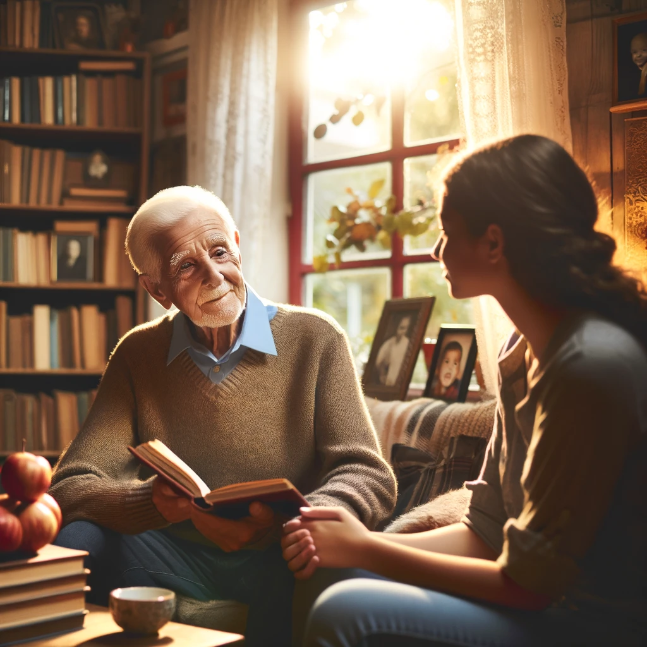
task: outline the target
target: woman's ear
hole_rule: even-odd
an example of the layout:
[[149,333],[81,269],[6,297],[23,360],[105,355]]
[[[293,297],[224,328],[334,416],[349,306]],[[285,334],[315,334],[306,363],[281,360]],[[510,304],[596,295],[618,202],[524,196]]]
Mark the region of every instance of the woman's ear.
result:
[[498,264],[504,257],[505,240],[501,227],[496,224],[490,224],[485,233],[485,239],[487,246],[487,257],[489,262],[493,265]]
[[149,276],[144,274],[138,276],[141,285],[149,294],[155,300],[167,310],[171,308],[173,304],[171,300],[162,292],[158,283],[152,282]]

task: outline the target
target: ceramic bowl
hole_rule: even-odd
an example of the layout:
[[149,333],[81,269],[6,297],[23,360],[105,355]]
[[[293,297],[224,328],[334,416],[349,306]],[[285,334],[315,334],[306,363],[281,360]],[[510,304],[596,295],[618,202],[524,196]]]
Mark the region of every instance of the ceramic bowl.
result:
[[110,592],[109,607],[114,621],[127,632],[146,634],[154,634],[171,619],[176,607],[176,597],[174,592],[168,589],[153,587],[128,587],[116,589]]

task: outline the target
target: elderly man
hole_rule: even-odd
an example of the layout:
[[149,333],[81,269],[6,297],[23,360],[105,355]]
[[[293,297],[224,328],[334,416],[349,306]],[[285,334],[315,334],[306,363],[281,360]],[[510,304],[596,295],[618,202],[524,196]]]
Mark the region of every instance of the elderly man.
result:
[[[247,645],[281,645],[290,643],[290,613],[293,576],[282,559],[279,544],[281,521],[269,507],[255,501],[248,516],[236,522],[198,511],[157,478],[143,473],[126,448],[158,437],[214,488],[237,482],[278,477],[288,478],[304,493],[311,505],[343,506],[371,528],[390,513],[395,499],[395,478],[381,455],[354,370],[346,336],[331,318],[317,312],[262,301],[243,280],[238,230],[222,201],[199,187],[177,187],[159,192],[139,209],[130,224],[125,247],[144,287],[162,306],[180,310],[138,327],[122,338],[111,356],[87,421],[56,466],[51,492],[61,505],[66,526],[57,540],[60,545],[89,550],[93,599],[104,602],[111,587],[133,585],[163,586],[201,600],[234,599],[248,604]],[[311,556],[311,547],[303,545],[304,564]]]

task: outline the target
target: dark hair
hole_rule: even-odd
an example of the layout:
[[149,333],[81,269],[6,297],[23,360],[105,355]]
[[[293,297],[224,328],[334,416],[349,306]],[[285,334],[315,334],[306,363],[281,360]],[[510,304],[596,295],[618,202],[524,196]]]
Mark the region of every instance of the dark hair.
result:
[[500,225],[505,238],[505,254],[514,277],[530,295],[548,305],[589,310],[619,324],[647,345],[647,295],[644,285],[613,264],[612,260],[616,247],[615,239],[594,229],[598,214],[596,195],[585,173],[563,147],[548,138],[534,135],[521,135],[492,144],[462,159],[450,171],[445,180],[446,191],[443,203],[443,213],[450,219],[452,209],[462,216],[472,236],[481,236],[490,224]]
[[461,344],[457,341],[454,340],[449,342],[443,347],[441,356],[440,360],[442,361],[447,353],[451,351],[456,351],[457,349],[460,353],[462,359],[463,349]]

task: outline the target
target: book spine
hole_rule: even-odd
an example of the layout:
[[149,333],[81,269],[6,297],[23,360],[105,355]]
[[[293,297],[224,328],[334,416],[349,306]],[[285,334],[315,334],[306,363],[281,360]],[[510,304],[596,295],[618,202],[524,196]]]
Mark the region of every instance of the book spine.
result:
[[21,116],[20,114],[21,123],[26,124],[31,123],[31,103],[30,99],[31,89],[31,85],[28,78],[24,77],[20,79],[21,103]]
[[63,78],[60,76],[56,76],[54,81],[55,87],[54,97],[55,105],[55,125],[64,125],[64,107],[63,103],[64,101]]
[[20,78],[16,77],[11,77],[11,123],[18,124],[20,123],[21,115],[21,97]]
[[39,93],[39,78],[33,75],[29,80],[31,88],[30,92],[31,104],[30,123],[37,124],[41,123],[41,114],[40,107],[41,99]]

